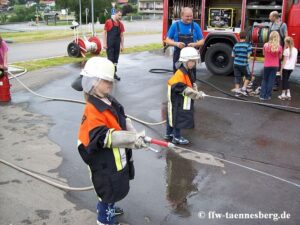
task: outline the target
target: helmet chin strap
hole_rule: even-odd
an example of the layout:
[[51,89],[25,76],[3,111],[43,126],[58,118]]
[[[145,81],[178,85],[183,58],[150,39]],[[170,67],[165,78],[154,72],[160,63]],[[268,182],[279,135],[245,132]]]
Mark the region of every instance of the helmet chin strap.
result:
[[104,98],[108,95],[106,95],[102,93],[98,93],[94,92],[93,95],[98,98]]
[[91,94],[95,97],[102,100],[103,101],[110,105],[110,102],[108,98],[109,94],[108,93],[106,94],[100,92],[96,93],[93,89],[93,92]]
[[95,97],[99,98],[103,98],[106,97],[107,94],[105,94],[101,92],[96,90],[95,87],[91,90],[90,94],[94,96]]

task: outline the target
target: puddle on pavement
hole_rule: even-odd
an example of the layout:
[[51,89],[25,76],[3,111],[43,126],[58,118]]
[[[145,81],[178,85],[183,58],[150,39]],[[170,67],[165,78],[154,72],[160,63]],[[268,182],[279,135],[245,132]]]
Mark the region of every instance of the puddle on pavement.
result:
[[197,175],[197,170],[193,166],[191,161],[186,159],[182,158],[175,153],[170,151],[168,151],[166,155],[166,197],[173,212],[173,213],[177,214],[182,217],[187,217],[191,216],[190,209],[188,203],[188,196],[192,193],[198,192],[197,185],[194,181],[194,179]]
[[[166,189],[166,198],[168,202],[172,212],[180,217],[186,218],[192,216],[193,209],[192,208],[193,197],[199,194],[202,183],[206,181],[202,180],[209,176],[208,175],[209,167],[204,168],[204,166],[199,164],[202,169],[200,170],[197,165],[197,163],[216,166],[223,167],[224,165],[216,160],[210,155],[201,153],[197,155],[197,152],[193,153],[176,149],[177,150],[169,151],[166,154],[166,165],[165,169]],[[199,155],[201,156],[199,159]]]

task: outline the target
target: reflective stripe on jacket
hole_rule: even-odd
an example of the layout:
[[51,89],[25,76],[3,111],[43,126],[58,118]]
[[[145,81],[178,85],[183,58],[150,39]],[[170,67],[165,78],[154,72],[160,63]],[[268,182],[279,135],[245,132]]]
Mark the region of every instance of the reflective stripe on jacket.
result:
[[180,129],[184,128],[186,129],[194,127],[194,120],[193,116],[194,106],[194,101],[189,97],[184,95],[183,92],[186,87],[192,87],[191,71],[187,71],[184,67],[179,68],[175,73],[168,81],[168,113],[169,125],[176,128]]

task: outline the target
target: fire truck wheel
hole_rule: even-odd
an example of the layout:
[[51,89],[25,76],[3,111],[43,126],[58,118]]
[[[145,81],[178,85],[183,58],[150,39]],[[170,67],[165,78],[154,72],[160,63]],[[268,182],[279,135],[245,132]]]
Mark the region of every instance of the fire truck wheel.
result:
[[232,53],[232,48],[230,45],[222,43],[218,43],[209,47],[205,55],[205,63],[208,70],[214,75],[228,75],[232,73],[233,71],[233,60],[231,55]]
[[69,44],[67,48],[68,55],[71,57],[79,57],[80,55],[80,49],[79,45],[73,42],[69,43]]

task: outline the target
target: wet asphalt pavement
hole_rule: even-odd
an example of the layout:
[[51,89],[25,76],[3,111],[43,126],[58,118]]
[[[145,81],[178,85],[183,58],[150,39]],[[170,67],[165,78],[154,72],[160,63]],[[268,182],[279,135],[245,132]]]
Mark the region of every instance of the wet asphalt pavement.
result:
[[[202,164],[195,160],[189,160],[172,151],[154,146],[160,153],[142,150],[134,151],[136,177],[131,183],[130,194],[117,204],[125,209],[125,214],[119,219],[132,225],[153,224],[171,224],[208,225],[212,224],[229,225],[237,224],[241,225],[280,224],[300,225],[300,154],[299,147],[300,115],[251,104],[206,98],[195,103],[195,130],[183,130],[183,135],[192,142],[186,147],[197,152],[204,152],[240,165],[236,165],[225,162],[223,167]],[[113,94],[124,106],[127,114],[149,122],[163,121],[163,107],[166,100],[166,82],[171,74],[154,74],[147,72],[152,68],[171,69],[171,58],[151,53],[121,55],[118,75],[123,79],[115,84]],[[17,90],[13,95],[12,105],[28,104],[25,111],[44,116],[50,121],[48,139],[61,149],[54,155],[62,162],[47,171],[67,181],[68,185],[78,187],[90,185],[88,172],[77,151],[77,133],[84,105],[72,103],[43,100],[26,92]],[[46,71],[44,76],[50,76],[60,70],[67,71],[64,75],[44,84],[34,87],[39,94],[83,100],[82,93],[74,91],[69,85],[81,71],[79,65],[67,65]],[[73,213],[86,209],[90,211],[91,217],[85,224],[94,224],[95,211],[96,199],[94,192],[62,192],[64,200],[73,204]],[[198,67],[198,78],[210,82],[228,92],[233,86],[233,78],[212,76],[207,73],[204,67]],[[28,221],[34,224],[54,224],[50,216],[33,222],[29,219],[21,218],[11,219],[4,208],[0,208],[1,217],[0,224],[29,224]],[[135,122],[137,130],[145,129],[148,136],[161,139],[164,134],[165,126],[144,126]],[[289,106],[300,107],[300,86],[293,83],[292,90],[293,99]],[[225,95],[204,84],[198,83],[201,90],[210,95],[226,97]],[[62,224],[83,224],[80,219],[71,222],[67,220],[69,214],[63,214]],[[277,93],[274,93],[273,98],[269,103],[278,104],[288,104],[277,99]],[[250,213],[254,219],[232,218]],[[277,220],[270,214],[276,214],[291,218]],[[284,181],[259,173],[259,171],[284,179]],[[31,213],[30,208],[24,207],[29,217]],[[5,188],[8,184],[2,181],[0,188]],[[2,171],[12,171],[0,166]],[[46,209],[51,211],[55,204]],[[249,97],[253,102],[258,98]],[[241,166],[251,167],[253,171]],[[50,187],[48,191],[58,190]],[[22,79],[26,79],[27,74]]]

